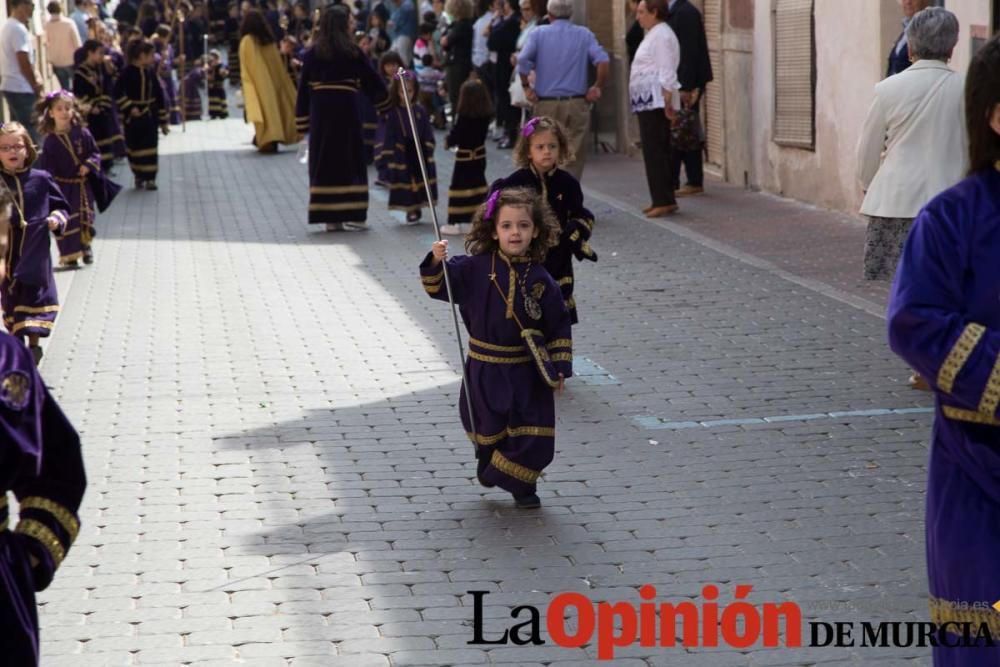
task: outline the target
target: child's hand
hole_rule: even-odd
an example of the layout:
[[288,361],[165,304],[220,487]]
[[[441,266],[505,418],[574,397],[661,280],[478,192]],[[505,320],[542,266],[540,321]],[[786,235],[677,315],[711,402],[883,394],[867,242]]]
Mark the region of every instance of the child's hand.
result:
[[79,169],[79,173],[80,177],[83,177],[88,176],[86,175],[90,173],[90,169],[88,166],[84,165],[80,165]]
[[436,241],[432,246],[432,253],[436,264],[447,258],[448,240]]
[[58,230],[60,226],[60,222],[57,218],[50,216],[47,220],[48,227],[50,231],[54,231]]
[[130,112],[131,117],[137,117],[141,115],[141,111],[137,108],[133,107]]
[[561,373],[559,375],[559,383],[554,392],[561,394],[565,387],[565,376]]
[[166,125],[162,126],[161,127],[161,131],[164,136],[168,135],[169,133],[169,127]]

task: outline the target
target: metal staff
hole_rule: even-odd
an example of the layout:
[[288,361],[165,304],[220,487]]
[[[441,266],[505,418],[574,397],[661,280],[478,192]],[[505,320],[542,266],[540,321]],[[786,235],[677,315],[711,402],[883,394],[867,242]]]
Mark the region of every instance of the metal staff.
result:
[[184,34],[184,29],[185,17],[182,9],[178,9],[176,14],[179,26],[179,43],[181,56],[179,65],[181,110],[182,122],[182,132],[186,132],[186,122],[187,108],[186,101],[185,70],[186,60]]
[[[407,77],[413,75],[401,67],[396,74],[402,88],[404,101],[421,172],[436,238],[441,241],[442,237],[434,203],[434,199],[427,171],[426,163],[407,85]],[[465,366],[466,355],[462,339],[457,307],[454,301],[446,261],[442,261],[442,267],[445,285],[454,320],[455,332],[460,354],[460,367],[462,371],[462,379],[466,397],[466,404],[473,436],[473,449],[478,453],[478,444],[476,440],[478,434],[471,397],[471,390]]]

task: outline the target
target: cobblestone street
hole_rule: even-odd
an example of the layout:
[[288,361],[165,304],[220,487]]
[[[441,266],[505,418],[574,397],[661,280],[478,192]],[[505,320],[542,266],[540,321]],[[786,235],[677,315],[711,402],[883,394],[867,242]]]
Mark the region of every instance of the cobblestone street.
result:
[[[557,402],[557,455],[539,485],[543,509],[517,512],[506,494],[476,484],[471,449],[457,418],[459,371],[450,310],[423,293],[416,267],[434,239],[430,223],[408,228],[386,210],[385,191],[372,189],[371,231],[333,234],[306,229],[307,172],[292,149],[267,157],[250,148],[251,127],[232,120],[192,123],[161,141],[159,192],[125,191],[98,224],[96,265],[74,273],[41,372],[82,436],[90,484],[81,510],[82,532],[50,589],[41,595],[43,666],[181,664],[352,667],[597,663],[596,643],[573,649],[554,646],[542,621],[543,646],[473,645],[473,590],[482,591],[487,637],[501,635],[516,605],[546,608],[554,593],[577,590],[596,601],[638,601],[638,587],[652,583],[661,602],[700,601],[704,584],[717,584],[722,609],[739,583],[754,586],[749,602],[796,601],[807,621],[927,620],[923,530],[924,481],[931,398],[906,387],[907,370],[885,344],[885,286],[860,282],[864,227],[843,216],[710,181],[705,196],[681,200],[681,215],[656,224],[632,213],[648,204],[641,162],[610,155],[591,156],[583,182],[597,221],[593,244],[601,261],[577,265],[580,324],[574,330],[576,375]],[[759,643],[749,648],[618,648],[613,664],[625,666],[930,665],[930,648],[765,648]],[[452,161],[439,134],[438,164],[443,218]],[[509,172],[509,153],[490,151],[490,177]],[[131,187],[124,164],[117,179]]]

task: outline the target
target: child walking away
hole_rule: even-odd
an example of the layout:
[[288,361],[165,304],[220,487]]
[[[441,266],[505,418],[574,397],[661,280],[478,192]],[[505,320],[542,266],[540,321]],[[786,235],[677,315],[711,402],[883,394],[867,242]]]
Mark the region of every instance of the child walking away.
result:
[[[446,263],[453,301],[457,303],[469,334],[469,351],[465,369],[469,387],[462,386],[459,411],[465,431],[476,446],[477,480],[485,487],[497,486],[513,495],[518,508],[537,508],[541,504],[536,492],[537,478],[554,457],[555,420],[554,391],[561,391],[564,379],[572,375],[571,322],[557,284],[542,266],[547,251],[559,241],[559,225],[543,198],[530,188],[497,189],[476,213],[465,245],[469,255],[449,259]],[[419,267],[424,288],[433,299],[449,300],[442,262],[447,256],[448,240],[436,242]],[[467,389],[474,414],[468,415]]]
[[412,131],[405,105],[404,86],[398,77],[394,78],[390,86],[389,97],[390,110],[385,114],[385,130],[383,140],[383,150],[376,157],[376,166],[386,174],[389,191],[389,209],[405,211],[407,224],[416,224],[422,217],[422,208],[437,204],[437,182],[434,158],[435,140],[427,112],[417,102],[419,90],[413,74],[408,71],[403,74],[406,79],[405,92],[409,94],[418,134],[418,144],[424,152],[428,179],[432,192],[433,201],[428,202]]
[[488,187],[485,174],[486,166],[486,150],[485,143],[490,123],[493,117],[493,108],[490,96],[485,86],[477,79],[470,79],[463,84],[459,93],[456,123],[446,138],[446,148],[457,148],[452,179],[448,194],[448,224],[441,226],[441,234],[463,234],[468,232],[473,215],[488,194]]
[[147,41],[135,38],[127,46],[128,64],[121,73],[115,87],[115,97],[121,113],[130,167],[134,175],[136,189],[156,190],[156,177],[158,170],[158,143],[157,128],[158,124],[164,136],[169,132],[167,113],[162,89],[155,74],[150,68],[153,62],[153,45]]
[[201,91],[206,77],[205,68],[201,66],[201,62],[199,58],[190,71],[186,73],[182,84],[184,92],[183,113],[185,122],[195,121],[202,119],[202,112]]
[[86,111],[86,124],[96,142],[101,154],[101,165],[104,173],[109,173],[115,159],[114,145],[122,139],[116,119],[111,94],[111,78],[104,63],[104,45],[96,40],[87,40],[82,47],[83,59],[74,72],[73,91],[80,104]]
[[532,187],[544,196],[559,220],[561,233],[558,245],[550,250],[544,266],[558,283],[574,324],[579,323],[574,295],[574,279],[573,258],[597,262],[597,255],[591,248],[589,242],[594,224],[594,215],[584,207],[582,190],[576,178],[559,167],[573,160],[568,140],[562,127],[557,121],[545,116],[532,119],[522,129],[513,157],[515,164],[521,168],[502,181],[502,187]]
[[56,182],[69,206],[69,216],[63,232],[56,236],[61,266],[75,268],[81,258],[88,265],[93,263],[92,240],[94,236],[95,206],[95,192],[117,194],[118,186],[107,182],[102,173],[100,151],[91,133],[84,127],[74,96],[69,91],[60,90],[49,94],[35,106],[39,121],[39,133],[44,137],[42,154],[37,167],[48,172]]
[[[399,69],[404,66],[402,59],[396,51],[389,51],[382,54],[378,63],[378,70],[387,88],[390,88]],[[386,113],[381,113],[378,117],[374,141],[374,157],[379,156],[385,149],[385,130],[388,119]],[[375,185],[381,187],[387,187],[389,176],[387,162],[381,163],[376,160],[376,178]]]
[[208,62],[207,75],[208,87],[207,94],[210,119],[221,119],[228,118],[228,103],[225,88],[225,80],[228,75],[228,70],[222,65],[220,52],[213,48],[208,55]]
[[153,41],[155,51],[154,58],[156,68],[164,94],[165,103],[168,110],[168,120],[170,125],[181,125],[181,113],[176,86],[173,76],[174,60],[174,51],[171,42],[171,31],[169,26],[161,25],[157,27]]
[[38,155],[25,127],[19,123],[11,122],[0,127],[0,180],[12,199],[12,211],[7,241],[6,272],[0,283],[0,303],[6,328],[15,337],[26,339],[37,364],[42,358],[42,350],[38,343],[40,337],[47,337],[53,327],[59,306],[50,253],[50,233],[65,234],[70,207],[56,183],[48,173],[31,167]]

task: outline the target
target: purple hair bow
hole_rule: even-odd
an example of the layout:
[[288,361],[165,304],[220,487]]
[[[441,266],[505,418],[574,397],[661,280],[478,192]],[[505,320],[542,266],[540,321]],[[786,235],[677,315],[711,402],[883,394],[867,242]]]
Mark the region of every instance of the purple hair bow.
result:
[[491,220],[496,212],[496,206],[501,194],[501,189],[497,188],[489,197],[486,202],[484,213],[484,220]]
[[530,137],[535,131],[540,119],[539,117],[535,117],[528,121],[524,126],[521,131],[522,136],[526,137]]
[[45,96],[46,101],[51,101],[58,97],[67,97],[73,100],[75,97],[72,92],[64,89],[59,89],[53,91],[49,93]]

